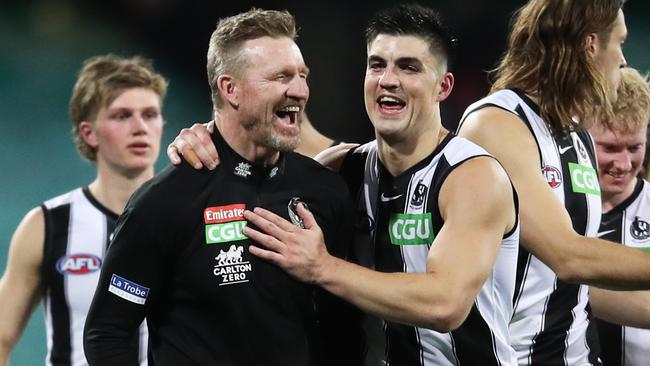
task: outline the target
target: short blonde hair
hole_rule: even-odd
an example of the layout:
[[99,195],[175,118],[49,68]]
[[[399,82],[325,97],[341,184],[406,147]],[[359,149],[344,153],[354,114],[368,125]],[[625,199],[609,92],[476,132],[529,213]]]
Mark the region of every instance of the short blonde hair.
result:
[[618,89],[618,97],[613,106],[614,118],[612,124],[614,130],[626,133],[637,131],[644,126],[647,126],[650,121],[650,80],[647,73],[643,75],[634,68],[625,68],[621,70],[621,82]]
[[207,68],[208,80],[211,90],[213,103],[216,108],[221,108],[223,104],[218,87],[218,77],[224,74],[234,74],[238,77],[247,64],[246,60],[241,57],[241,46],[247,41],[267,36],[273,38],[287,37],[295,41],[296,35],[295,18],[287,11],[263,10],[254,8],[249,11],[219,20],[216,30],[212,34],[207,55]]
[[140,57],[124,58],[109,54],[90,58],[85,61],[74,86],[69,105],[69,110],[73,126],[72,130],[73,136],[77,149],[82,156],[92,162],[96,161],[97,150],[86,143],[80,135],[79,127],[82,121],[94,121],[100,109],[109,105],[126,89],[139,87],[151,89],[160,97],[161,106],[166,93],[168,81],[154,70],[151,61]]

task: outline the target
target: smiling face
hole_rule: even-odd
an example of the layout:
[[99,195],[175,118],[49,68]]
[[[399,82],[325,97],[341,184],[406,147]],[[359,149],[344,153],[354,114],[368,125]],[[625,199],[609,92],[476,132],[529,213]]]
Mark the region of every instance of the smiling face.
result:
[[626,65],[626,61],[623,53],[622,46],[627,36],[627,30],[624,17],[622,10],[619,10],[618,14],[608,38],[604,41],[601,39],[594,55],[594,60],[596,65],[607,81],[611,92],[614,97],[613,100],[616,100],[616,91],[620,83],[621,77],[620,69]]
[[605,201],[614,198],[619,203],[629,196],[633,191],[637,176],[642,166],[644,158],[646,143],[646,132],[647,128],[644,126],[636,131],[627,133],[617,132],[601,127],[595,127],[590,130],[596,144],[601,190]]
[[450,73],[445,72],[444,60],[438,60],[430,51],[429,44],[421,38],[413,36],[397,36],[380,34],[368,44],[368,56],[364,87],[364,95],[366,110],[378,137],[405,137],[411,134],[418,134],[439,116],[438,103],[447,97],[453,84],[453,78]]
[[134,176],[148,170],[153,172],[153,166],[158,158],[163,125],[160,96],[152,90],[145,88],[130,88],[120,93],[108,106],[100,108],[94,122],[83,121],[80,125],[83,137],[87,144],[97,150],[97,163],[100,167],[105,166],[125,176]]
[[303,60],[300,50],[293,40],[285,37],[279,38],[262,37],[244,42],[242,49],[243,57],[246,61],[245,71],[237,84],[239,90],[237,100],[240,119],[243,127],[249,132],[253,141],[262,146],[281,151],[293,150],[299,144],[300,124],[299,117],[309,97],[309,89],[306,81],[308,70]]

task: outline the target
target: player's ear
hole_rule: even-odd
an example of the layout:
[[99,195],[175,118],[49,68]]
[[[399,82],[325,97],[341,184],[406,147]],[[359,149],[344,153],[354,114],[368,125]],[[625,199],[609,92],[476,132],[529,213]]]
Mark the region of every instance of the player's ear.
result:
[[238,108],[239,104],[239,95],[238,80],[232,76],[227,74],[222,74],[224,75],[219,76],[217,81],[217,85],[221,95],[225,102],[229,104],[234,108]]
[[93,122],[83,121],[79,125],[78,129],[80,137],[82,138],[84,142],[94,149],[98,148],[98,141]]
[[588,55],[593,58],[596,54],[599,46],[598,35],[597,33],[590,33],[585,39],[585,48]]
[[436,101],[440,102],[445,100],[450,94],[453,88],[454,82],[454,78],[453,74],[449,72],[445,72],[439,83],[439,90],[437,96]]

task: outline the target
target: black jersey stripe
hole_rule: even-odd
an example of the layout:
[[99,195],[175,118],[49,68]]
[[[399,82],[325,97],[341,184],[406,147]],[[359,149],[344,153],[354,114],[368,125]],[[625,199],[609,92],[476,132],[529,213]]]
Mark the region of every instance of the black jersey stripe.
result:
[[578,302],[578,294],[580,286],[575,284],[571,284],[557,279],[556,285],[556,289],[549,298],[546,311],[544,317],[544,328],[537,336],[534,343],[531,358],[531,365],[565,365],[564,354],[566,349],[565,344],[569,329],[574,319],[572,313],[569,309],[574,308]]
[[[585,235],[587,227],[588,216],[587,213],[589,212],[586,194],[573,192],[573,188],[571,182],[571,174],[568,163],[562,163],[562,172],[564,179],[564,184],[565,206],[570,215],[574,230],[581,235]],[[562,161],[577,162],[579,161],[577,154],[577,147],[565,152],[561,157]],[[570,135],[559,138],[558,147],[574,146],[573,140]],[[589,144],[583,140],[583,145]],[[592,155],[591,157],[592,161],[595,161]]]
[[601,349],[601,359],[604,365],[610,366],[623,365],[624,350],[623,349],[623,330],[621,326],[612,323],[601,321],[597,321],[598,336],[604,340],[600,345]]
[[515,281],[515,287],[513,297],[513,308],[516,309],[521,294],[525,285],[525,283],[532,256],[524,247],[520,245],[519,248],[517,265]]
[[454,341],[456,353],[460,366],[471,365],[483,365],[487,366],[494,365],[501,365],[495,350],[496,346],[493,333],[481,315],[475,303],[472,307],[468,316],[459,328],[451,332]]
[[46,237],[44,245],[44,258],[49,258],[55,262],[44,266],[46,273],[44,279],[47,283],[50,299],[50,312],[52,320],[52,348],[50,359],[52,365],[62,366],[71,365],[70,321],[68,304],[65,294],[65,277],[56,272],[56,260],[66,255],[70,227],[70,204],[66,204],[54,208],[50,210],[43,208],[45,216],[46,228]]
[[538,140],[531,123],[527,117],[521,105],[517,105],[517,106],[515,110],[521,119],[525,124],[529,130],[531,134],[531,135],[535,140],[536,145],[538,153],[539,160],[541,165],[540,168],[544,167],[543,166],[543,158],[542,153],[540,148],[540,144]]
[[600,359],[601,349],[598,333],[596,327],[596,322],[594,317],[593,317],[591,308],[589,304],[587,304],[586,309],[588,315],[587,316],[589,323],[586,334],[586,342],[589,349],[589,353],[588,358],[589,362],[593,365],[598,365],[603,366]]
[[[387,322],[387,331],[388,341],[387,345],[388,357],[388,364],[393,366],[406,365],[421,365],[421,349],[419,339],[415,327],[406,325],[389,322]],[[399,342],[390,342],[395,339],[399,339]]]

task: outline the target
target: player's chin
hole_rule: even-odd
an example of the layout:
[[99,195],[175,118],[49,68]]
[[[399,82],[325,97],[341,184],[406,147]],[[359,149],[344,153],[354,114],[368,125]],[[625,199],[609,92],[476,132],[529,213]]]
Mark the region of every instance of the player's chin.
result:
[[289,135],[291,136],[276,134],[273,139],[272,143],[272,147],[279,151],[291,151],[295,150],[298,146],[300,142],[299,136],[295,136]]
[[134,157],[129,161],[127,165],[127,169],[131,171],[138,171],[150,168],[154,165],[156,161],[156,157],[150,156],[137,156],[139,157]]

